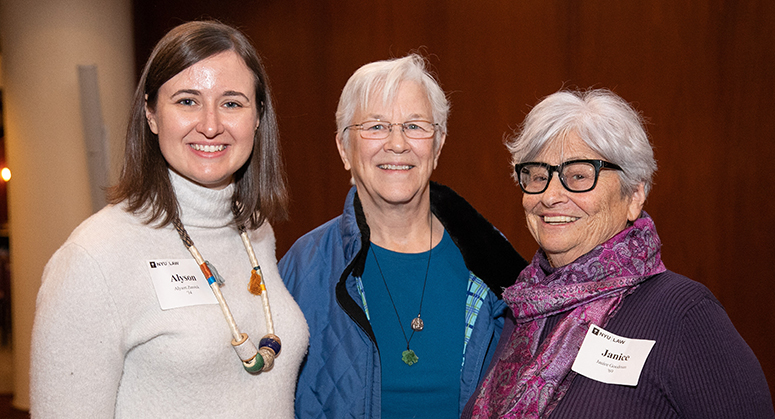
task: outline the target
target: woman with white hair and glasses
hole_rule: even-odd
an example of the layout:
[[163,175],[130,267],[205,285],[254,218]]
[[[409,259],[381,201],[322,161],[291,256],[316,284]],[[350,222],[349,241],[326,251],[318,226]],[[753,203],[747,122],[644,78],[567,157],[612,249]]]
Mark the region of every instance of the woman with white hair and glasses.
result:
[[301,370],[296,399],[297,418],[457,418],[486,370],[503,324],[506,306],[499,298],[502,288],[512,282],[526,264],[500,232],[449,188],[429,181],[445,141],[449,104],[443,91],[426,69],[424,59],[413,54],[403,58],[369,63],[356,71],[344,87],[337,110],[336,143],[346,170],[350,171],[354,186],[346,197],[343,214],[300,238],[278,264],[284,281],[308,320],[311,336],[308,356]]
[[660,242],[653,220],[641,209],[651,188],[656,162],[639,114],[624,100],[607,90],[561,91],[545,98],[528,114],[519,133],[507,143],[515,168],[515,178],[521,187],[528,228],[540,247],[531,263],[502,295],[514,314],[506,323],[488,374],[466,408],[463,417],[488,418],[768,418],[775,417],[766,379],[756,357],[733,326],[722,306],[705,286],[666,269],[660,257]]

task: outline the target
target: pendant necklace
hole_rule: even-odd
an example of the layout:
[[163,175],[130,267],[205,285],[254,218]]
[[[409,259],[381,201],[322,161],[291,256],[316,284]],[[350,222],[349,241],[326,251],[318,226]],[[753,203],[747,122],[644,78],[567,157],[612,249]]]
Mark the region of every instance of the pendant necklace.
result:
[[[258,350],[247,334],[240,332],[221,291],[219,286],[225,282],[215,268],[209,261],[204,260],[192,241],[179,218],[175,216],[172,222],[184,244],[198,264],[216,298],[230,329],[233,338],[231,344],[243,364],[244,369],[250,373],[257,374],[263,371],[268,371],[273,367],[275,358],[280,354],[281,348],[280,338],[274,334],[274,329],[266,286],[262,276],[260,267],[253,248],[244,226],[238,226],[239,233],[249,258],[252,268],[248,291],[252,294],[261,296],[266,323],[267,333],[260,341]],[[231,210],[236,213],[236,203]]]
[[409,337],[407,338],[401,319],[378,261],[375,252],[370,248],[372,254],[376,263],[379,272],[398,320],[402,333],[407,345],[406,350],[402,352],[402,358],[403,362],[410,366],[420,361],[415,352],[410,347],[410,343],[415,333],[422,331],[424,327],[424,323],[421,317],[422,308],[427,281],[428,274],[431,260],[432,248],[432,217],[430,223],[429,253],[428,258],[418,314],[410,323],[412,331]]

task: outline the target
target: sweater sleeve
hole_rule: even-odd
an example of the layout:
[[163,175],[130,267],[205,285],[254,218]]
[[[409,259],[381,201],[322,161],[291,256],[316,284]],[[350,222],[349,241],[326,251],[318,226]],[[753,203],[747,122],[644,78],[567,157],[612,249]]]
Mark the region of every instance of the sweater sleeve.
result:
[[681,339],[669,375],[670,385],[682,417],[700,419],[725,418],[775,418],[770,392],[763,371],[753,352],[736,330],[726,313],[716,300],[704,299],[687,311],[682,323]]
[[38,296],[32,339],[31,366],[31,413],[34,418],[113,418],[117,392],[123,369],[124,349],[121,340],[121,330],[114,300],[98,263],[83,248],[69,243],[59,250],[46,266]]

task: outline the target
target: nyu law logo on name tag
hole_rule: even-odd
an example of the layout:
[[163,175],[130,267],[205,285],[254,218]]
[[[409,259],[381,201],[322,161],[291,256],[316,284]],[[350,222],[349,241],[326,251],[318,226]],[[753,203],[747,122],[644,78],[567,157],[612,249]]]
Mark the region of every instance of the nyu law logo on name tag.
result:
[[594,380],[610,384],[614,384],[636,386],[646,360],[655,343],[653,340],[627,338],[613,334],[596,325],[592,324],[588,330],[571,370]]
[[188,306],[218,303],[210,287],[195,260],[191,259],[173,260],[166,259],[164,260],[148,260],[147,264],[161,309],[165,310]]

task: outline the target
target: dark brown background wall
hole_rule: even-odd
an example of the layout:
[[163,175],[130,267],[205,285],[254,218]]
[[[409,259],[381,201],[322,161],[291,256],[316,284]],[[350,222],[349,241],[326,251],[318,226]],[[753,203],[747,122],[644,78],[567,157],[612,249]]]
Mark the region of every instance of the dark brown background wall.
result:
[[563,87],[608,87],[632,103],[647,119],[659,166],[655,187],[646,204],[664,242],[663,257],[668,268],[706,284],[724,305],[732,321],[760,359],[772,389],[775,382],[775,320],[774,307],[775,161],[775,3],[770,0],[681,2],[658,0],[644,2],[599,1],[595,2],[528,0],[423,2],[404,0],[348,0],[238,1],[170,0],[161,5],[152,0],[134,1],[138,64],[144,63],[153,44],[171,27],[186,20],[209,17],[240,26],[251,38],[266,61],[277,104],[293,202],[290,221],[276,226],[279,258],[299,236],[341,212],[349,177],[343,168],[334,145],[334,113],[339,94],[349,75],[362,64],[419,50],[428,57],[452,103],[448,139],[433,179],[453,187],[502,231],[528,260],[537,248],[526,228],[518,188],[513,185],[502,137],[514,129],[537,100]]

